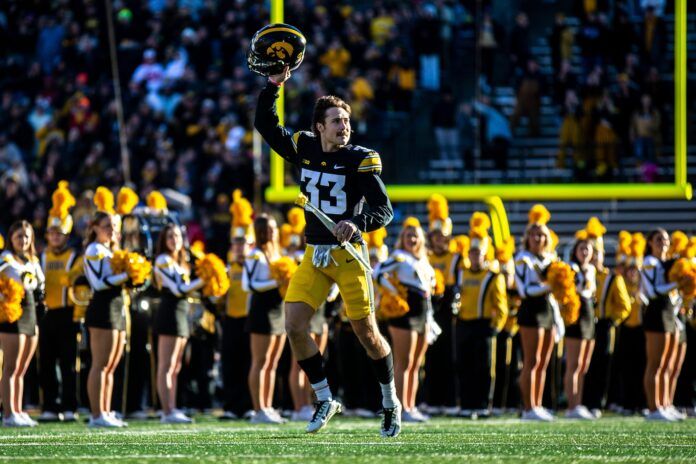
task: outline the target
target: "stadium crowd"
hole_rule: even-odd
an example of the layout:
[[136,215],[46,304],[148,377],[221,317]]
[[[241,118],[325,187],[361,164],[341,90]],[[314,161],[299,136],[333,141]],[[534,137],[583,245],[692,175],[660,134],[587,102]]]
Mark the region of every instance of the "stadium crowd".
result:
[[[282,290],[293,258],[301,254],[301,223],[292,209],[283,228],[261,213],[252,225],[248,206],[234,189],[253,195],[252,117],[258,80],[245,66],[249,39],[268,17],[265,1],[249,2],[114,2],[116,44],[134,191],[108,207],[107,192],[124,184],[105,15],[100,2],[63,0],[50,5],[12,1],[0,5],[0,231],[4,237],[2,343],[4,358],[2,393],[5,425],[32,425],[22,405],[24,397],[36,405],[42,391],[42,420],[75,419],[78,407],[90,407],[93,426],[119,426],[112,408],[137,419],[147,408],[162,409],[165,423],[190,422],[183,410],[207,410],[222,402],[225,419],[247,416],[258,422],[283,422],[274,406],[293,411],[292,418],[311,417],[311,394],[290,356],[278,320],[247,322],[246,294],[255,292],[255,277],[242,271],[247,260],[282,261],[284,268],[259,278]],[[567,417],[591,419],[610,406],[629,413],[646,409],[651,419],[676,420],[684,415],[673,405],[693,409],[692,395],[676,394],[692,313],[690,261],[694,243],[659,231],[648,235],[649,252],[643,253],[640,236],[624,236],[616,270],[603,269],[601,230],[596,224],[580,231],[565,266],[557,260],[544,208],[534,210],[525,237],[493,246],[484,213],[473,216],[469,238],[452,239],[444,202],[434,199],[428,231],[412,220],[405,222],[396,245],[433,274],[418,283],[430,306],[414,311],[399,280],[402,262],[389,254],[382,233],[369,236],[381,299],[378,309],[385,325],[414,331],[413,353],[394,348],[397,385],[406,420],[427,421],[427,413],[485,417],[505,409],[520,410],[526,420],[552,420],[551,410],[567,407]],[[288,126],[309,127],[311,102],[328,92],[343,95],[351,102],[357,135],[377,139],[393,116],[406,121],[417,92],[443,94],[431,123],[448,160],[462,155],[457,120],[458,97],[447,84],[462,33],[473,25],[468,2],[385,2],[369,7],[289,0],[286,19],[308,35],[308,58],[288,88]],[[659,79],[664,34],[656,7],[632,12],[643,18],[640,33],[620,35],[623,48],[609,56],[597,45],[607,32],[604,13],[609,13],[626,32],[634,27],[617,3],[610,9],[599,2],[582,2],[585,17],[578,35],[584,62],[576,77],[568,66],[573,36],[560,17],[553,36],[556,102],[564,108],[559,163],[572,156],[577,170],[608,176],[616,167],[618,140],[630,140],[648,181],[666,101]],[[379,392],[370,390],[368,361],[341,312],[341,297],[334,294],[316,321],[315,335],[325,349],[331,380],[351,413],[370,417],[378,408]],[[168,214],[159,190],[167,188],[188,196],[195,207],[183,211],[187,229],[171,226],[155,239],[149,264],[133,270],[124,265],[117,243],[127,238],[112,206],[125,217],[143,197],[151,214]],[[527,18],[521,13],[510,35],[512,66],[520,82],[513,126],[525,115],[533,132],[539,97],[545,91],[531,56]],[[504,170],[511,130],[492,130],[493,123],[509,124],[484,96],[461,112],[482,115],[489,153]],[[211,256],[209,273],[188,262],[185,240],[206,242],[213,254],[226,258],[231,288],[225,293],[210,290],[217,267]],[[93,337],[115,318],[129,331],[128,365],[120,360],[124,340]],[[137,303],[140,288],[148,279],[166,310]],[[481,23],[482,47],[498,48],[493,17]],[[487,50],[481,89],[497,85]],[[111,312],[90,321],[83,311],[96,300]],[[23,284],[25,298],[11,301],[13,279]],[[282,254],[265,232],[279,229]],[[555,348],[565,326],[565,358]],[[15,343],[16,332],[31,337],[31,343]],[[10,308],[22,307],[20,320],[8,315]],[[81,193],[69,207],[67,189]],[[189,306],[187,294],[203,294]],[[30,363],[38,343],[39,362]]]

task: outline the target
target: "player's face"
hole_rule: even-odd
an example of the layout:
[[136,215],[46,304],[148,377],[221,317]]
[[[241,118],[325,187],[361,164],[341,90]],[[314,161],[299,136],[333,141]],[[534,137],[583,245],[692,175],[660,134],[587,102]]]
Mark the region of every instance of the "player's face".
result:
[[52,227],[47,230],[46,236],[49,247],[55,249],[59,249],[63,247],[67,241],[68,236],[62,233],[58,227]]
[[232,253],[234,261],[239,261],[243,260],[246,255],[247,249],[247,244],[245,240],[233,240],[232,245]]
[[412,252],[418,247],[420,240],[415,228],[409,226],[404,233],[403,238],[403,245],[406,251]]
[[32,233],[30,229],[26,228],[21,228],[16,230],[13,234],[11,238],[11,242],[15,253],[19,253],[23,254],[29,250],[31,246],[32,238]]
[[178,228],[172,228],[167,231],[166,240],[166,244],[167,248],[170,252],[174,253],[180,250],[183,246],[183,238],[181,232]]
[[530,252],[537,255],[542,253],[546,246],[546,236],[543,232],[540,227],[533,227],[529,233],[528,244]]
[[325,114],[324,123],[318,123],[317,128],[321,135],[322,139],[330,145],[340,147],[348,144],[351,132],[350,116],[344,108],[333,107],[326,110]]
[[586,241],[579,243],[576,249],[576,258],[582,265],[589,263],[592,257],[592,246]]
[[111,216],[103,218],[97,225],[96,230],[96,238],[99,243],[113,242],[117,241],[118,237],[118,233],[115,227]]
[[484,254],[482,253],[480,248],[471,248],[468,253],[471,266],[472,270],[480,270],[483,266],[484,258]]
[[637,266],[630,266],[626,269],[625,274],[627,282],[633,285],[637,285],[639,283],[640,279],[640,272]]
[[434,253],[441,254],[447,251],[449,247],[450,238],[442,233],[443,232],[439,230],[435,230],[430,233],[430,242],[431,248]]

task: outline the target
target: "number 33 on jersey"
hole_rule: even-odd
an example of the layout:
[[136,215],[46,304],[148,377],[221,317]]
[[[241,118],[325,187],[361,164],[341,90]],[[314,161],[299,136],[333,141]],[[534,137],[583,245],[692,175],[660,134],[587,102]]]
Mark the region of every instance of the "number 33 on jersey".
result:
[[[262,90],[257,108],[255,126],[267,142],[280,156],[300,169],[300,188],[310,201],[337,223],[342,220],[350,220],[355,223],[360,231],[367,232],[381,228],[391,221],[393,213],[384,185],[380,178],[382,167],[380,157],[375,151],[355,145],[346,145],[333,152],[323,152],[319,136],[311,132],[302,131],[294,133],[279,124],[274,104],[279,89],[270,83]],[[334,244],[338,243],[332,233],[312,214],[306,214],[306,223],[305,233],[308,244]],[[356,233],[351,242],[360,241],[360,234]]]

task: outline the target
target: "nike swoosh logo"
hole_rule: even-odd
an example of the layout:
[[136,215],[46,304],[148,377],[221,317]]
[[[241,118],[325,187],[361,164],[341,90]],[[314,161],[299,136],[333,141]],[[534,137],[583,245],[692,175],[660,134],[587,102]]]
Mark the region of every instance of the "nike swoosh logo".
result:
[[342,169],[346,166],[338,165],[334,165],[334,169]]
[[356,260],[354,259],[356,258],[352,258],[350,259],[346,259],[346,263],[350,263]]

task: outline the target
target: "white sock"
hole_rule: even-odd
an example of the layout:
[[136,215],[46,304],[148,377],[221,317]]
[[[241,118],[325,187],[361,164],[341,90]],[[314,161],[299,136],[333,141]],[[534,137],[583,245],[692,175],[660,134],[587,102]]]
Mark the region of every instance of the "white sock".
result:
[[326,378],[321,381],[315,384],[311,384],[311,388],[312,387],[316,395],[318,401],[328,401],[332,400],[331,391],[327,380]]
[[389,409],[393,409],[398,402],[396,392],[394,379],[390,383],[386,384],[380,384],[383,399],[382,401],[383,407]]

